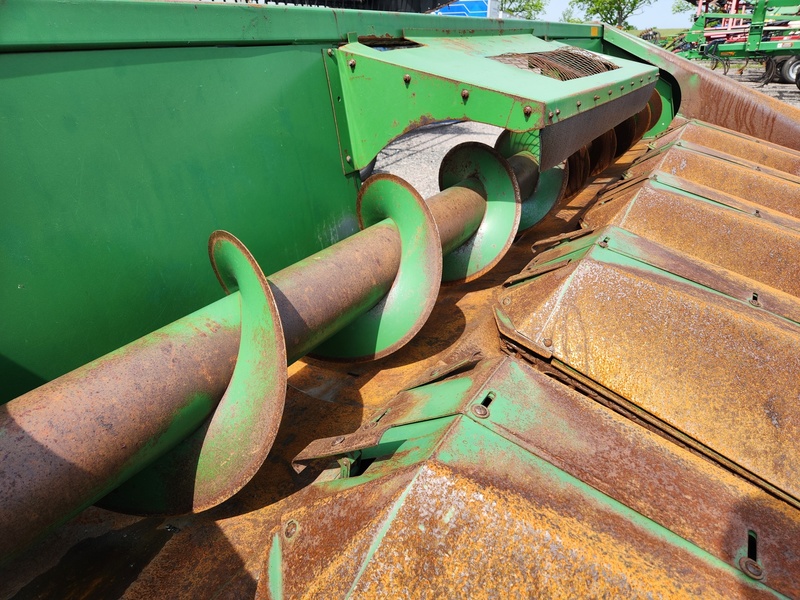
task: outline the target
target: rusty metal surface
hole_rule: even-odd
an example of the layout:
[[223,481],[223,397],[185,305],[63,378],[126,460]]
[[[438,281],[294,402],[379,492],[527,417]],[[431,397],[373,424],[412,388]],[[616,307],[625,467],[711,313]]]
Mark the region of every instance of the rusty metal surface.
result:
[[[361,430],[340,444],[337,452],[331,438],[313,442],[300,454],[308,460],[375,446],[388,428],[449,415],[479,415],[481,424],[673,532],[736,569],[752,531],[758,540],[754,554],[764,575],[761,581],[791,598],[800,594],[800,550],[793,547],[800,535],[800,513],[783,502],[689,451],[646,429],[552,378],[555,372],[542,373],[519,359],[493,359],[467,363],[468,372],[450,371],[451,382],[465,379],[466,387],[452,386],[461,393],[439,398],[430,386],[403,392],[384,406]],[[376,418],[382,431],[368,440],[364,432],[373,432]],[[487,588],[502,588],[504,581],[487,583]],[[492,397],[488,409],[483,406],[487,397]],[[437,556],[428,557],[435,565]],[[298,522],[307,523],[307,515]]]
[[[409,509],[387,535],[385,561],[394,560],[412,542],[433,543],[435,531],[452,548],[479,549],[463,559],[436,546],[427,554],[415,551],[409,563],[392,563],[396,571],[365,570],[360,579],[363,590],[411,573],[431,579],[433,555],[446,573],[469,572],[471,587],[439,587],[435,591],[471,590],[480,596],[484,575],[502,569],[519,552],[522,576],[500,580],[506,592],[522,582],[532,586],[543,580],[574,582],[574,590],[604,590],[615,596],[664,590],[665,595],[697,593],[711,598],[716,585],[721,597],[758,597],[753,581],[724,568],[711,568],[685,550],[665,558],[662,539],[608,514],[589,499],[565,492],[562,484],[536,471],[538,479],[507,466],[515,464],[510,451],[496,468],[432,460],[416,478],[413,470],[397,471],[382,487],[371,483],[345,490],[341,501],[309,484],[319,472],[310,467],[297,475],[289,461],[315,440],[350,437],[381,414],[389,397],[460,362],[451,360],[454,347],[480,347],[489,358],[501,351],[491,307],[501,299],[503,281],[521,272],[530,261],[530,244],[555,235],[570,239],[580,218],[599,227],[611,221],[652,240],[645,227],[660,228],[636,213],[650,182],[646,178],[597,201],[596,192],[629,167],[627,156],[583,190],[563,199],[543,222],[530,229],[493,271],[471,284],[443,288],[431,315],[416,340],[395,354],[368,365],[333,364],[307,359],[290,366],[285,417],[272,453],[253,481],[231,500],[205,514],[162,520],[141,520],[91,508],[1,573],[0,598],[21,590],[19,597],[82,594],[101,580],[115,583],[126,598],[179,597],[252,597],[260,580],[265,582],[264,553],[276,533],[284,532],[291,513],[300,510],[298,542],[312,544],[311,526],[319,536],[306,553],[296,552],[297,577],[326,573],[318,585],[348,591],[347,578],[358,571],[355,561],[373,540],[387,505],[416,483],[431,484],[411,489]],[[766,584],[790,596],[796,595],[796,510],[716,463],[677,449],[676,445],[606,411],[599,417],[591,393],[571,380],[586,395],[565,394],[525,430],[515,418],[514,434],[528,450],[669,529],[735,569],[748,529],[758,530]],[[717,212],[707,212],[698,200],[677,192],[672,208],[665,204],[662,213],[672,219],[694,205],[703,219],[719,219],[720,210],[741,230],[736,235],[773,235],[771,247],[798,243],[785,230],[794,219],[765,208],[761,218],[706,202]],[[464,506],[463,536],[453,528],[441,530],[422,507]],[[682,227],[679,220],[673,239],[698,237],[696,248],[734,256],[736,251],[704,243],[698,227]],[[308,559],[327,544],[348,552],[314,573]],[[612,285],[604,308],[607,326],[620,315],[619,288]],[[658,472],[658,486],[643,485],[636,477],[624,477],[628,470]],[[612,579],[603,566],[600,577],[590,565],[599,556],[625,575]],[[566,429],[582,432],[573,443],[553,433],[556,416]],[[749,433],[751,413],[738,406],[731,419]],[[554,555],[576,566],[565,575],[549,571]],[[602,355],[618,353],[618,346],[604,333],[598,337]],[[731,373],[712,365],[702,373],[714,384]],[[542,544],[544,530],[568,542],[553,550]],[[775,273],[790,267],[788,251],[776,259]],[[772,287],[792,289],[794,277],[775,278]],[[741,341],[763,348],[760,329]],[[566,279],[574,265],[541,276]],[[673,295],[673,282],[652,307],[663,312],[662,300]],[[547,301],[547,289],[531,295],[531,304]],[[730,205],[749,207],[747,198],[726,197]],[[756,270],[760,254],[749,261],[741,249],[742,263]],[[575,595],[565,583],[552,593]],[[682,502],[674,502],[662,491],[673,489]],[[720,261],[687,252],[722,269]],[[421,523],[428,535],[405,530]],[[307,516],[315,509],[321,516],[319,526]],[[763,282],[761,274],[731,270]],[[697,354],[697,345],[687,339],[684,347]],[[626,222],[622,208],[633,195]],[[532,498],[542,510],[531,515]],[[126,557],[116,564],[108,558],[115,555]],[[541,571],[531,571],[530,564],[544,565]],[[598,580],[596,589],[579,587]],[[752,353],[752,346],[742,346],[742,354]],[[623,549],[608,558],[608,548]],[[634,362],[644,360],[638,347]],[[760,230],[743,219],[763,224]],[[793,426],[788,416],[780,427]],[[562,388],[545,380],[540,385]],[[491,514],[482,510],[495,502]],[[776,318],[764,317],[771,327]]]
[[539,166],[531,152],[523,151],[510,156],[507,160],[512,169],[517,180],[520,191],[520,196],[524,203],[532,196],[537,186],[539,179]]
[[697,119],[737,131],[790,148],[800,150],[800,109],[794,107],[741,85],[720,73],[711,71],[699,63],[690,61],[613,28],[604,28],[604,37],[612,43],[636,55],[646,55],[649,61],[671,75],[681,88],[679,113],[689,119]]
[[[239,323],[213,318],[196,319],[191,316],[30,392],[0,408],[3,447],[0,451],[0,529],[4,534],[3,555],[20,549],[64,518],[103,496],[120,482],[121,474],[129,474],[162,441],[161,453],[175,446],[183,437],[170,432],[170,427],[180,422],[181,413],[194,413],[194,418],[183,424],[186,436],[199,426],[222,396],[232,375],[239,343]],[[238,301],[234,296],[224,302]]]
[[[432,453],[413,468],[401,466],[403,455],[415,452],[411,444],[354,479],[313,485],[286,502],[281,516],[274,521],[259,583],[258,598],[299,597],[396,594],[405,597],[491,597],[530,593],[588,596],[612,595],[637,596],[686,594],[698,597],[769,597],[771,592],[735,572],[750,527],[775,539],[762,547],[766,583],[790,593],[795,589],[799,557],[782,552],[800,526],[796,512],[765,494],[580,395],[512,360],[493,368],[492,377],[462,397],[479,402],[489,389],[495,394],[490,408],[471,420],[442,419],[444,430]],[[716,558],[711,557],[639,519],[604,495],[588,491],[570,474],[578,474],[611,497],[630,502],[643,515],[674,527]],[[688,506],[665,497],[658,486],[641,485],[658,473],[662,485],[683,493]],[[504,461],[491,460],[500,451]]]
[[480,182],[472,177],[456,185],[450,187],[426,199],[429,208],[436,222],[442,244],[442,252],[446,254],[457,248],[472,236],[478,229],[484,217],[486,209],[486,192]]
[[[678,261],[685,271],[691,271],[692,264],[661,245],[645,251],[627,244],[614,228],[596,231],[596,243],[565,267],[511,289],[506,310],[520,333],[550,350],[554,358],[698,442],[712,453],[721,455],[763,485],[799,503],[800,489],[792,466],[800,459],[799,431],[792,416],[800,389],[800,360],[795,350],[800,339],[800,327],[754,304],[758,289],[730,297],[715,291],[726,286],[706,279],[707,288],[659,269],[667,261]],[[800,306],[791,306],[794,315]]]
[[597,175],[604,171],[613,161],[617,154],[617,142],[615,129],[611,129],[606,132],[591,142],[588,147],[590,166],[590,175]]
[[335,245],[270,276],[269,281],[280,313],[289,352],[289,362],[293,362],[346,325],[366,308],[373,306],[391,287],[400,265],[400,238],[394,224],[376,224],[367,232],[358,232]]
[[562,81],[566,81],[614,70],[620,67],[598,55],[583,49],[572,47],[567,47],[548,52],[526,53],[509,53],[488,57],[499,62],[511,65],[524,70],[531,70],[539,74]]
[[[525,448],[675,533],[735,568],[751,530],[759,538],[757,557],[765,572],[764,583],[791,597],[800,596],[800,550],[795,547],[800,531],[800,514],[782,502],[696,455],[633,423],[624,417],[519,361],[507,361],[496,371],[488,385],[498,395],[494,403],[508,403],[506,412],[494,411],[487,424],[499,432],[510,432]],[[530,411],[530,395],[521,381],[538,388],[536,410]]]
[[630,171],[632,177],[661,172],[683,179],[693,184],[713,189],[719,192],[745,200],[757,206],[775,210],[796,218],[800,216],[800,206],[797,202],[797,194],[800,187],[800,178],[787,173],[749,163],[737,158],[735,162],[698,147],[682,146],[680,141],[676,144],[655,152],[653,156],[633,166]]
[[654,144],[659,147],[678,140],[682,140],[700,145],[706,148],[715,149],[732,156],[782,171],[800,177],[800,152],[789,149],[770,142],[697,121],[690,121],[663,134]]
[[[721,268],[741,275],[796,297],[800,296],[800,265],[797,258],[800,254],[800,221],[786,218],[777,223],[768,221],[769,214],[764,211],[761,216],[721,204],[726,198],[715,196],[713,202],[707,202],[676,188],[656,187],[657,183],[649,178],[625,190],[625,193],[611,198],[601,197],[599,202],[583,217],[583,221],[589,228],[612,224]],[[685,223],[704,223],[703,227],[687,227]]]

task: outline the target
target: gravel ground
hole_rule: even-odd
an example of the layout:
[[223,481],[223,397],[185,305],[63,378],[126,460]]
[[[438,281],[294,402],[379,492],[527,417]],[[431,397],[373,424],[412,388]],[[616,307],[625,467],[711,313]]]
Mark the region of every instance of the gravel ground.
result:
[[404,179],[414,186],[423,198],[427,198],[439,191],[438,182],[438,170],[444,156],[455,145],[469,141],[476,141],[493,146],[502,128],[481,123],[465,122],[453,122],[424,126],[415,130],[386,147],[378,156],[375,172],[389,172]]
[[794,106],[800,108],[800,90],[795,84],[771,83],[761,88],[757,87],[760,79],[763,74],[763,67],[759,66],[750,68],[746,69],[742,75],[738,75],[738,69],[731,68],[728,74],[729,77],[749,87],[754,88],[772,97]]

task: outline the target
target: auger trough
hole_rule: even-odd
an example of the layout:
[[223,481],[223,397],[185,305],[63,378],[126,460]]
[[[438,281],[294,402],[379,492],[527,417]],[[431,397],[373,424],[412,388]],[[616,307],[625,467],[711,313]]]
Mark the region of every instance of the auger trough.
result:
[[[0,188],[2,195],[0,270],[0,598],[446,598],[597,597],[800,598],[800,111],[611,27],[263,4],[170,1],[6,0],[0,3]],[[365,170],[388,144],[421,126],[444,121],[474,121],[499,127],[495,144],[453,144],[438,167],[439,192],[426,198],[395,173]]]

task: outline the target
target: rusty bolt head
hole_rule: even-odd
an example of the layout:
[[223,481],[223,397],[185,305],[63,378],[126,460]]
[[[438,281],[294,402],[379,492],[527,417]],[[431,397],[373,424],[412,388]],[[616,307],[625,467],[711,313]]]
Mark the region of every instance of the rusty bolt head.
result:
[[641,83],[645,80],[643,78],[640,78],[640,83]]
[[467,100],[468,99],[470,94],[469,90],[465,89],[464,88],[461,92],[461,97],[465,100]]
[[548,338],[544,338],[543,342],[546,347],[551,347],[553,343],[552,339]]
[[347,163],[351,163],[352,161],[352,157],[349,155],[348,154],[345,158],[345,159]]
[[523,107],[523,112],[526,117],[529,117],[532,113],[532,107],[528,105],[527,105]]
[[592,98],[596,101],[600,99],[600,96],[598,95],[596,95]]
[[764,575],[764,571],[762,566],[752,559],[748,557],[742,557],[739,561],[740,569],[748,576],[754,579],[759,580],[763,579]]
[[352,59],[348,61],[348,65],[351,69],[355,69],[356,65],[356,61],[353,59]]
[[619,90],[624,91],[625,87],[624,85],[619,88],[621,89]]
[[363,427],[364,430],[369,430],[375,428],[377,424],[377,422],[373,421],[365,424]]
[[328,56],[332,56],[333,54],[333,50],[329,48],[328,50],[327,48],[327,54]]
[[549,118],[552,119],[554,115],[554,114],[551,110],[548,114]]
[[291,520],[287,522],[287,523],[284,529],[284,534],[287,539],[291,539],[295,534],[297,532],[298,526],[297,522],[295,520]]
[[345,436],[340,436],[336,438],[331,442],[331,446],[337,446],[342,444],[345,440]]
[[473,406],[471,410],[474,415],[479,418],[487,418],[489,415],[489,409],[481,404]]
[[502,304],[506,306],[507,306],[511,304],[511,298],[509,297],[505,297],[504,299],[503,297]]
[[608,95],[612,95],[613,94],[613,90],[609,89],[608,91]]
[[408,84],[411,82],[411,78],[410,74],[405,74],[403,77],[403,81],[407,84]]
[[582,103],[579,99],[576,103],[576,106],[580,107],[582,104]]
[[631,83],[631,87],[634,87],[635,86],[635,82],[632,81]]
[[560,115],[560,111],[561,113],[560,109],[556,109],[555,113],[557,114],[555,115]]

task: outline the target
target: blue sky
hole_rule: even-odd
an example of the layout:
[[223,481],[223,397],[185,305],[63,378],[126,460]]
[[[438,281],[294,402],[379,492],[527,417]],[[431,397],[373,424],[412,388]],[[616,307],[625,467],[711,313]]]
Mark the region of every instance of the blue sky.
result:
[[[672,0],[656,0],[653,4],[641,10],[628,20],[635,28],[642,29],[650,27],[667,28],[688,28],[691,23],[689,16],[692,13],[685,13],[673,15],[671,11]],[[558,21],[570,0],[549,0],[545,13],[541,20]],[[581,17],[584,15],[575,15]]]

